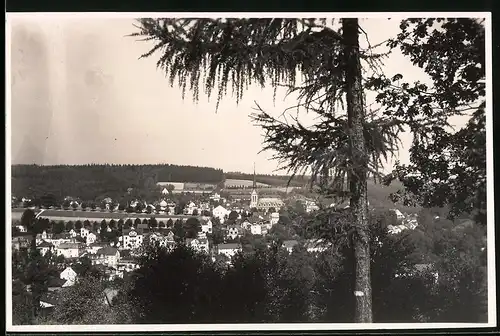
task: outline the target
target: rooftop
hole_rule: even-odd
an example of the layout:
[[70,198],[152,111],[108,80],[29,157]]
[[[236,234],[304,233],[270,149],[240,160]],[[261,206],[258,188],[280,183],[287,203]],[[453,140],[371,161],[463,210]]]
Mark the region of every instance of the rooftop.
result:
[[118,251],[117,249],[112,247],[106,246],[106,247],[99,249],[97,252],[98,255],[103,255],[112,256],[116,255],[117,251]]
[[241,249],[241,244],[235,243],[228,243],[224,244],[221,244],[217,245],[218,250],[231,249]]
[[50,248],[55,246],[51,243],[44,240],[36,247],[41,248]]

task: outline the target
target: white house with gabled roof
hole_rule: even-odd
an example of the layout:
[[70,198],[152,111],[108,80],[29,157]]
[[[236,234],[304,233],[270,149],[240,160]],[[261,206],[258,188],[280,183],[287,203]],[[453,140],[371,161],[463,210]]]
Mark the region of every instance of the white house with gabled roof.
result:
[[60,278],[67,281],[71,282],[73,285],[75,282],[77,277],[77,273],[70,267],[66,267],[60,274]]
[[213,225],[210,219],[206,220],[202,220],[201,225],[201,231],[204,233],[212,233],[213,227]]
[[225,208],[222,206],[220,205],[213,209],[212,213],[214,217],[218,218],[221,223],[223,223],[225,219],[225,217],[229,215],[230,211],[229,211]]

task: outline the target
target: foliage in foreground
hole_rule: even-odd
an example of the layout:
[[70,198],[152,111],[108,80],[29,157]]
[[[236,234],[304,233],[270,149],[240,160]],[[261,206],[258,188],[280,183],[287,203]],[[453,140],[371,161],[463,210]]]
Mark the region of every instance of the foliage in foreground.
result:
[[[126,323],[246,323],[273,322],[352,322],[354,310],[353,287],[354,282],[353,255],[348,246],[338,250],[332,249],[316,254],[308,253],[300,245],[290,254],[276,244],[268,248],[261,245],[246,253],[235,256],[232,268],[219,259],[215,261],[205,254],[196,252],[182,245],[170,252],[157,247],[150,247],[140,261],[141,268],[129,278],[112,283],[103,280],[93,273],[78,269],[82,277],[75,285],[61,292],[60,305],[47,317],[39,316],[35,324],[103,324]],[[394,220],[382,213],[371,215],[372,236],[371,241],[374,322],[482,322],[486,320],[487,294],[485,253],[482,249],[484,233],[479,227],[461,227],[446,220],[433,220],[422,215],[418,228],[405,234],[387,236],[385,227]],[[30,300],[23,301],[23,296],[16,295],[13,308],[15,324],[29,324]],[[415,269],[415,265],[423,262],[430,263],[439,274],[437,283],[431,271]],[[105,301],[104,288],[115,288],[118,292],[110,307]],[[396,274],[413,274],[396,278]]]
[[[323,322],[352,322],[354,318],[354,300],[353,295],[354,275],[352,251],[347,247],[337,251],[330,250],[317,254],[306,253],[303,248],[298,247],[290,254],[276,245],[269,248],[257,248],[253,252],[235,256],[232,268],[182,246],[171,252],[157,248],[151,249],[141,262],[141,267],[135,276],[129,296],[135,303],[137,321],[143,323],[194,323]],[[481,252],[481,239],[470,239],[461,231],[442,238],[437,238],[427,252],[436,254],[433,270],[439,273],[437,283],[431,270],[420,269],[415,266],[419,261],[413,254],[419,245],[425,244],[417,233],[387,236],[381,218],[373,218],[371,251],[372,257],[373,308],[375,322],[484,322],[486,318],[486,278],[484,256]],[[444,239],[450,241],[450,236],[454,237],[455,250],[443,250]]]

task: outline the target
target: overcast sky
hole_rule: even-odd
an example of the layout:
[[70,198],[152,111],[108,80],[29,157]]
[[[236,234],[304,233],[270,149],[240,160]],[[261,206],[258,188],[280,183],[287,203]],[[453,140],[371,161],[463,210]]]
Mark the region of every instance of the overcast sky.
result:
[[[277,162],[269,160],[273,153],[259,153],[263,138],[261,129],[253,125],[249,117],[255,100],[267,111],[276,116],[295,102],[289,99],[283,102],[283,95],[279,95],[274,105],[272,89],[251,88],[238,106],[230,95],[224,99],[216,114],[214,100],[210,101],[202,95],[198,104],[193,103],[189,95],[183,100],[179,89],[170,87],[166,77],[155,67],[156,57],[138,60],[139,56],[148,49],[148,45],[125,35],[134,32],[133,20],[128,18],[46,19],[39,17],[13,19],[11,44],[12,56],[12,96],[11,115],[12,135],[12,163],[63,164],[109,163],[131,164],[166,163],[215,167],[230,171],[251,172],[255,161],[258,173],[272,173],[277,167]],[[360,22],[374,45],[396,35],[399,29],[399,20],[380,19],[364,19]],[[403,73],[407,79],[427,81],[426,75],[396,51],[385,62],[384,70],[387,75]],[[410,136],[405,133],[402,138],[404,147],[399,154],[400,161],[407,162]],[[361,44],[366,46],[366,38],[361,35]]]

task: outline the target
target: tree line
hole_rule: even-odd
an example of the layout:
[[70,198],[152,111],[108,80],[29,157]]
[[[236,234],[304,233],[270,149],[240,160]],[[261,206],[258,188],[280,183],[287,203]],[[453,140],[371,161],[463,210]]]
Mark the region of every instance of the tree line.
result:
[[94,164],[90,165],[58,165],[54,166],[36,165],[12,165],[12,194],[19,197],[36,198],[49,194],[56,195],[59,199],[69,196],[78,197],[82,199],[92,200],[100,196],[112,198],[122,196],[131,188],[142,190],[150,190],[156,187],[157,182],[194,182],[219,183],[224,179],[223,170],[212,168],[161,164],[155,165],[129,165]]
[[[45,231],[48,234],[59,235],[63,233],[68,233],[73,230],[79,234],[82,228],[95,232],[98,236],[100,242],[108,242],[118,243],[118,237],[122,235],[124,230],[130,230],[132,227],[136,229],[140,227],[161,233],[165,233],[172,230],[177,241],[183,241],[187,238],[196,238],[201,228],[201,223],[199,219],[195,217],[190,217],[186,220],[178,219],[159,220],[154,217],[141,219],[113,220],[115,219],[96,221],[85,220],[67,221],[51,221],[47,218],[41,217],[34,221],[34,213],[30,208],[23,213],[21,220],[13,223],[14,226],[18,224],[33,228],[32,222],[35,222],[36,227],[35,231],[38,235]],[[15,226],[12,232],[14,236],[21,234]],[[79,235],[74,238],[81,242],[86,240]]]

